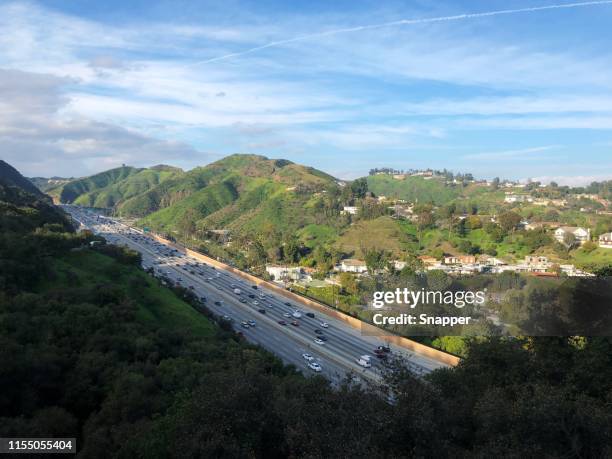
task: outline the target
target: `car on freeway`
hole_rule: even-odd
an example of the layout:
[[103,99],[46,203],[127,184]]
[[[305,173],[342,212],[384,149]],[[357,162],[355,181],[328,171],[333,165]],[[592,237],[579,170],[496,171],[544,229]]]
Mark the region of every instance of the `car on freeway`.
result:
[[317,338],[323,341],[328,341],[328,338],[326,336],[322,335],[318,335]]
[[287,306],[291,306],[291,303],[287,302],[283,303]]
[[309,361],[313,361],[314,359],[315,358],[311,355],[307,353],[303,353],[302,356],[305,360]]
[[314,333],[318,335],[322,335],[323,333],[323,331],[319,329],[315,329],[314,332]]
[[222,318],[227,321],[231,321],[233,320],[230,316],[226,315],[223,315]]
[[324,341],[319,338],[315,338],[314,341],[316,344],[320,345],[324,345],[325,343]]
[[256,285],[252,285],[251,288],[257,290],[258,288],[258,286]]
[[325,322],[323,322],[319,325],[323,328],[329,328],[329,324]]
[[391,351],[390,347],[385,345],[382,345],[377,347],[377,350],[380,350],[386,353],[390,353]]
[[314,313],[310,312],[306,312],[308,313],[304,314],[308,317],[313,318],[315,317]]
[[250,325],[248,326],[254,327],[256,326],[256,322],[253,320],[249,320],[246,322]]
[[316,362],[310,362],[308,365],[310,369],[311,369],[317,373],[322,371],[322,367]]
[[207,298],[203,296],[199,298],[201,299],[200,300],[203,302],[207,302]]
[[258,309],[258,312],[262,314],[266,314],[266,310],[264,309]]
[[256,299],[252,304],[255,306],[259,305],[259,303]]
[[283,320],[279,320],[278,323],[279,324],[285,326],[287,325],[287,322]]
[[287,312],[286,312],[282,314],[284,315],[283,316],[287,318],[291,317],[291,314]]
[[213,303],[217,306],[221,306],[221,302],[220,301],[216,301]]
[[297,327],[299,326],[299,322],[296,320],[295,320],[291,322],[291,325]]
[[250,328],[249,327],[249,325],[246,321],[242,321],[244,322],[241,322],[241,326],[246,329]]
[[248,294],[248,297],[252,299],[256,298],[255,297],[255,295],[253,294]]
[[241,303],[245,303],[248,301],[244,298],[240,298],[239,302],[240,301]]

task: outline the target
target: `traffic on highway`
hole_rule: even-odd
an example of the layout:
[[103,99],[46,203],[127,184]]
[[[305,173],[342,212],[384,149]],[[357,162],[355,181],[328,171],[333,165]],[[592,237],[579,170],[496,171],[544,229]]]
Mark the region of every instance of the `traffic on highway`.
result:
[[391,348],[382,337],[362,335],[359,330],[296,301],[292,301],[263,286],[257,286],[234,274],[189,256],[177,249],[159,242],[140,230],[130,227],[119,221],[80,207],[64,205],[63,209],[83,227],[104,238],[108,243],[126,246],[142,254],[142,267],[156,276],[189,289],[219,318],[230,322],[235,331],[251,342],[258,344],[276,355],[288,364],[292,364],[306,374],[322,374],[335,385],[348,377],[356,383],[380,382],[385,363],[391,356],[403,359],[410,370],[420,376],[445,365],[426,356],[397,347]]

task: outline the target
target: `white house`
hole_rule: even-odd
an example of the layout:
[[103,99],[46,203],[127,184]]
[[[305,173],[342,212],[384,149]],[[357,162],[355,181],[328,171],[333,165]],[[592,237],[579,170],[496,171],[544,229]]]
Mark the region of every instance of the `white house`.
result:
[[507,194],[504,199],[504,202],[510,203],[523,202],[531,202],[534,200],[531,196],[523,194],[516,194],[510,193],[512,194]]
[[278,282],[286,280],[300,280],[302,277],[302,268],[298,267],[292,267],[276,265],[266,265],[266,271],[274,280]]
[[611,248],[612,250],[612,232],[609,232],[604,234],[600,235],[598,240],[599,242],[599,247],[604,248]]
[[367,266],[365,261],[356,259],[345,259],[340,262],[340,264],[337,269],[342,272],[363,273],[367,272]]
[[590,229],[586,229],[581,227],[562,226],[555,230],[554,235],[555,239],[563,244],[566,234],[572,234],[575,238],[577,242],[581,245],[590,240]]
[[356,215],[358,212],[358,207],[354,206],[344,206],[342,212],[341,210],[341,214],[347,214]]

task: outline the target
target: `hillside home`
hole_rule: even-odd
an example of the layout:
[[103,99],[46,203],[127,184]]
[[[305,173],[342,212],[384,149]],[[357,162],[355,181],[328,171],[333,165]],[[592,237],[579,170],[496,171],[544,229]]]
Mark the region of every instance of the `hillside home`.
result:
[[301,267],[292,267],[276,265],[266,265],[266,272],[272,277],[275,282],[280,282],[288,280],[292,280],[296,281],[302,279],[303,276]]
[[575,238],[577,242],[581,245],[590,240],[590,229],[586,229],[581,227],[562,226],[555,230],[554,235],[555,239],[563,244],[566,234],[572,234]]
[[526,264],[531,265],[537,265],[544,264],[548,263],[548,258],[544,256],[528,255],[527,255],[524,260]]
[[476,257],[471,255],[463,255],[459,256],[450,256],[444,257],[444,264],[450,265],[455,264],[475,264],[476,262]]
[[418,259],[422,262],[425,267],[429,266],[433,266],[437,264],[438,264],[438,260],[435,258],[431,256],[423,255],[424,256],[419,256]]
[[359,274],[367,272],[367,266],[365,261],[356,259],[343,259],[340,263],[337,268],[339,271],[344,272],[358,273]]
[[504,201],[504,202],[509,203],[533,202],[533,198],[531,196],[524,194],[516,194],[510,193],[505,196]]
[[612,232],[611,232],[603,234],[598,237],[598,243],[599,247],[604,248],[611,248],[612,250]]
[[358,212],[358,207],[354,206],[344,206],[342,211],[339,213],[343,214],[347,214],[356,215]]
[[559,228],[560,224],[556,222],[531,222],[524,226],[526,230],[534,230],[542,228],[550,228],[554,229]]

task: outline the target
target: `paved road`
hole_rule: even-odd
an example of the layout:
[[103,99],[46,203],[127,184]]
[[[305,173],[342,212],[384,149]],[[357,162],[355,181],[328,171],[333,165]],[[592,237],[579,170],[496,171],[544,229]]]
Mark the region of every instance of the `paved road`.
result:
[[[379,345],[388,345],[381,337],[362,335],[359,331],[336,319],[310,309],[305,305],[292,302],[263,287],[255,288],[243,279],[223,270],[205,264],[172,249],[112,219],[102,217],[88,210],[72,206],[63,206],[65,210],[84,226],[107,239],[111,243],[127,246],[140,252],[144,269],[154,268],[156,275],[162,275],[181,285],[190,288],[200,297],[206,298],[206,304],[215,314],[231,318],[234,329],[242,332],[246,339],[261,346],[277,355],[286,363],[294,365],[305,374],[315,374],[301,354],[310,354],[321,367],[321,373],[335,385],[349,375],[357,381],[379,382],[383,365],[373,352]],[[416,374],[422,375],[445,365],[425,356],[394,347],[392,353],[403,358]],[[366,369],[356,363],[361,355],[371,355],[372,367]],[[324,344],[315,344],[317,333],[323,334],[327,339]],[[257,324],[244,329],[241,322],[254,320]],[[297,311],[301,315],[298,319],[292,315]],[[314,318],[308,317],[305,313],[314,313]],[[234,293],[235,289],[241,290],[239,294]],[[294,321],[299,325],[292,325]]]

